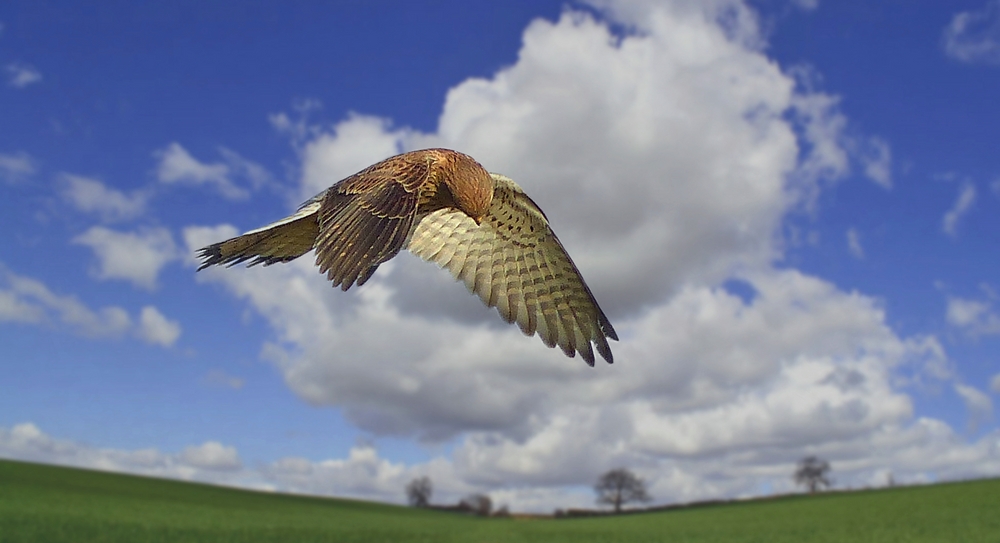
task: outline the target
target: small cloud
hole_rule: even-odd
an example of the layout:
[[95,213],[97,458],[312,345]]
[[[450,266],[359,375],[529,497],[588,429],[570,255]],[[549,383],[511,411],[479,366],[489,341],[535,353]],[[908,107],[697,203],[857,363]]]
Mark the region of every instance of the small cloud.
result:
[[964,11],[956,14],[943,32],[943,46],[947,55],[962,62],[973,63],[1000,64],[1000,0],[989,0],[981,10]]
[[954,237],[957,233],[958,222],[974,203],[976,198],[976,191],[975,186],[970,183],[966,183],[961,189],[953,207],[944,215],[942,222],[943,231]]
[[220,147],[219,152],[228,164],[234,174],[242,177],[248,180],[253,189],[257,190],[267,185],[274,183],[273,177],[269,171],[259,164],[249,160],[234,151],[224,147]]
[[809,11],[817,9],[819,5],[819,0],[790,0],[794,6],[806,11]]
[[203,378],[203,383],[210,386],[222,386],[231,388],[237,390],[241,389],[245,384],[245,379],[238,377],[232,376],[221,370],[212,370]]
[[175,142],[155,155],[161,160],[157,170],[158,180],[163,183],[170,184],[182,183],[196,185],[207,185],[214,186],[226,199],[244,199],[248,197],[248,193],[234,184],[230,179],[230,169],[226,164],[220,163],[209,164],[200,162],[187,152],[182,146]]
[[238,470],[243,466],[235,447],[225,446],[215,441],[208,441],[201,445],[187,447],[178,455],[178,460],[190,466],[206,469],[226,471]]
[[954,387],[956,392],[962,399],[969,414],[969,431],[975,431],[981,423],[991,418],[993,413],[993,406],[991,398],[986,394],[975,388],[970,386],[955,383]]
[[6,270],[0,264],[0,321],[40,324],[55,321],[63,323],[82,335],[90,337],[121,337],[133,324],[127,312],[122,308],[115,306],[104,307],[97,310],[90,309],[73,296],[64,296],[53,293],[46,285],[35,279],[17,275]]
[[253,479],[255,474],[241,471],[242,464],[234,447],[227,447],[215,441],[209,441],[201,445],[187,447],[177,454],[166,454],[154,448],[146,448],[129,450],[97,447],[77,442],[52,437],[30,421],[15,425],[9,429],[0,426],[0,457],[110,471],[133,473],[142,475],[231,484],[247,477]]
[[98,215],[105,221],[109,222],[134,218],[144,213],[148,197],[148,192],[142,191],[135,191],[130,194],[108,187],[99,180],[71,174],[64,173],[59,176],[63,198],[79,211]]
[[322,102],[316,99],[300,99],[293,102],[292,108],[295,112],[295,119],[283,112],[268,115],[268,120],[277,132],[290,138],[293,143],[299,144],[309,137],[318,135],[318,128],[310,125],[308,121],[311,114],[315,111],[322,109]]
[[946,171],[948,172],[935,173],[931,174],[931,178],[936,181],[945,182],[956,182],[960,180],[961,176],[957,172],[953,171]]
[[990,385],[991,390],[995,393],[1000,394],[1000,372],[991,378]]
[[[800,167],[801,173],[806,179],[819,180],[833,180],[846,175],[850,170],[850,155],[847,149],[851,144],[851,140],[845,133],[847,129],[847,119],[839,109],[839,97],[813,92],[796,95],[791,103],[796,117],[801,124],[804,142],[808,145]],[[804,68],[790,70],[803,88],[808,89],[815,85],[813,71]]]
[[158,179],[161,183],[170,184],[204,185],[213,187],[225,198],[232,200],[241,200],[249,197],[249,191],[237,185],[233,180],[234,175],[248,178],[255,189],[271,180],[271,176],[263,167],[244,158],[235,152],[225,148],[219,150],[226,162],[205,163],[198,160],[179,144],[175,142],[156,152],[155,156],[160,160],[156,173]]
[[41,81],[42,75],[33,67],[29,65],[15,62],[7,65],[6,70],[8,74],[8,85],[17,88],[24,88],[31,84]]
[[868,139],[866,147],[861,153],[860,160],[864,169],[865,175],[874,182],[886,189],[890,189],[892,185],[891,160],[891,150],[888,142],[878,137],[872,137]]
[[181,334],[181,327],[177,321],[168,320],[158,309],[153,306],[145,306],[141,311],[137,331],[137,335],[147,343],[160,345],[164,347],[168,347],[174,344]]
[[849,250],[854,257],[858,259],[864,259],[864,251],[860,241],[860,235],[856,228],[850,228],[847,232],[846,236]]
[[946,313],[946,320],[950,325],[963,329],[969,334],[973,336],[1000,334],[1000,317],[993,310],[991,302],[959,298],[949,296]]
[[[834,180],[844,177],[858,165],[865,176],[886,190],[892,189],[892,156],[891,147],[885,139],[877,136],[864,136],[851,128],[847,118],[839,108],[840,97],[812,91],[818,84],[819,77],[813,68],[802,66],[792,66],[788,72],[794,76],[798,85],[809,92],[792,98],[792,110],[795,118],[800,124],[805,145],[799,173],[806,180]],[[811,193],[805,201],[811,205],[815,195]]]
[[44,308],[36,304],[31,303],[17,292],[10,290],[0,290],[0,322],[39,323],[44,319],[45,315]]
[[97,279],[123,279],[131,282],[136,286],[151,290],[156,288],[156,282],[159,271],[166,264],[179,258],[179,254],[170,232],[164,228],[150,229],[132,233],[115,231],[101,226],[95,226],[73,239],[73,243],[90,247],[98,258],[98,267],[91,272]]
[[0,179],[8,183],[12,184],[20,182],[35,173],[36,169],[33,160],[24,151],[12,154],[6,154],[0,153]]

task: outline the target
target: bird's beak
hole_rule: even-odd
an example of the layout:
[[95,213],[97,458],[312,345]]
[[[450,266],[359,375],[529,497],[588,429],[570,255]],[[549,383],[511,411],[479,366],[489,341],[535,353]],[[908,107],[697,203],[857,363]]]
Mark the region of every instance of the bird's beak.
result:
[[477,226],[481,225],[482,222],[484,218],[483,216],[479,216],[477,217],[472,217],[472,218],[477,225]]

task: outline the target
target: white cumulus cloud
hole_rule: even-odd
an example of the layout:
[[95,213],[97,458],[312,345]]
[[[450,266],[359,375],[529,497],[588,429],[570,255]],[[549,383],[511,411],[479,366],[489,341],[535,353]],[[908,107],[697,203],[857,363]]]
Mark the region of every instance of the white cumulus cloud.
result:
[[230,169],[225,163],[216,163],[208,164],[200,162],[178,143],[174,142],[156,154],[160,161],[157,171],[157,175],[160,182],[169,184],[176,183],[200,184],[213,185],[225,197],[229,199],[243,199],[248,196],[248,192],[234,184],[230,179]]
[[149,194],[145,191],[133,191],[130,195],[110,187],[99,180],[72,174],[64,173],[59,175],[59,181],[62,187],[62,197],[76,209],[82,212],[96,214],[106,221],[114,221],[131,219],[141,215],[145,210]]
[[151,290],[155,288],[159,272],[167,263],[180,258],[177,248],[169,231],[164,228],[145,229],[135,232],[121,232],[101,226],[94,226],[73,239],[74,243],[91,247],[98,259],[97,266],[92,271],[93,275],[100,279],[124,279],[139,287]]
[[[398,502],[402,494],[402,489],[415,474],[403,464],[391,462],[381,457],[372,446],[356,446],[350,450],[347,458],[326,460],[314,462],[302,458],[290,457],[278,460],[263,469],[264,476],[279,488],[286,488],[298,492],[325,494],[335,487],[348,496],[366,497]],[[435,491],[440,499],[447,489],[445,478],[439,477]]]
[[957,60],[968,63],[1000,64],[1000,0],[988,0],[982,8],[977,10],[962,11],[954,15],[951,21],[946,27],[943,34],[943,46],[947,55]]
[[216,470],[238,470],[243,466],[235,447],[224,445],[216,441],[209,441],[200,445],[187,447],[178,455],[178,459],[184,463],[198,468]]
[[[174,142],[154,154],[159,161],[156,172],[157,178],[161,183],[170,184],[204,185],[213,187],[224,197],[231,200],[241,200],[249,197],[251,189],[257,189],[273,181],[270,173],[260,165],[246,159],[234,151],[223,147],[218,150],[223,158],[222,162],[207,163],[199,161],[178,143]],[[249,188],[237,184],[235,178],[248,180]]]
[[117,306],[106,306],[96,309],[89,307],[74,296],[57,294],[39,280],[15,274],[0,263],[0,323],[63,326],[80,335],[93,338],[121,338],[127,336],[134,336],[150,344],[168,347],[174,344],[181,334],[180,323],[169,319],[153,306],[146,306],[140,312],[137,319],[133,319],[124,308]]
[[144,306],[140,313],[137,331],[137,335],[146,342],[163,346],[168,347],[174,344],[181,334],[181,325],[176,321],[171,320],[166,317],[154,306]]
[[1000,334],[1000,316],[994,311],[991,300],[980,300],[957,297],[949,297],[946,312],[946,319],[948,323],[963,330],[973,336]]
[[100,448],[50,436],[33,423],[25,422],[9,428],[0,427],[0,457],[109,471],[134,473],[143,475],[256,487],[262,487],[261,478],[240,471],[242,464],[235,448],[211,441],[198,446],[191,446],[176,454],[165,453],[153,448],[130,450]]
[[336,125],[331,133],[319,132],[317,136],[306,144],[301,151],[303,168],[300,199],[306,199],[329,187],[332,183],[356,172],[379,160],[402,152],[402,138],[407,132],[393,131],[385,119],[368,116],[351,115],[348,119]]
[[[302,198],[398,150],[440,146],[458,149],[519,182],[545,212],[620,334],[614,366],[587,367],[510,328],[437,267],[404,253],[381,268],[366,286],[344,293],[331,289],[307,256],[290,264],[245,270],[213,270],[198,279],[220,284],[264,318],[274,332],[261,347],[295,393],[312,404],[336,406],[363,432],[455,444],[435,467],[451,488],[486,488],[514,504],[531,504],[542,495],[564,505],[593,500],[565,488],[590,486],[601,472],[621,465],[636,466],[661,501],[755,494],[763,486],[791,490],[790,472],[803,453],[814,452],[846,467],[842,481],[869,481],[891,468],[901,482],[973,473],[1000,473],[1000,453],[990,440],[966,445],[941,421],[915,418],[906,383],[950,378],[948,358],[935,337],[896,335],[879,303],[863,294],[843,292],[825,280],[775,265],[783,253],[782,225],[787,214],[808,207],[827,184],[847,176],[861,146],[844,135],[847,123],[836,98],[806,85],[767,57],[753,11],[741,2],[607,2],[597,3],[607,17],[635,32],[619,36],[603,20],[569,9],[556,21],[535,20],[526,28],[517,61],[487,78],[470,78],[448,91],[436,131],[424,133],[371,116],[353,115],[332,127],[296,127]],[[371,462],[369,481],[394,481],[418,468],[381,463],[374,452],[359,451],[357,462]],[[236,233],[230,226],[185,228],[189,251]],[[314,473],[318,463],[298,459],[283,463],[284,474]],[[888,147],[867,175],[888,186]],[[743,281],[754,294],[744,299],[719,286],[731,278]],[[277,124],[293,132],[288,118]]]
[[126,333],[133,324],[126,310],[117,306],[107,306],[94,311],[72,296],[67,296],[54,293],[42,282],[32,278],[13,274],[0,263],[0,321],[41,324],[48,323],[61,323],[79,334],[90,337],[120,337]]

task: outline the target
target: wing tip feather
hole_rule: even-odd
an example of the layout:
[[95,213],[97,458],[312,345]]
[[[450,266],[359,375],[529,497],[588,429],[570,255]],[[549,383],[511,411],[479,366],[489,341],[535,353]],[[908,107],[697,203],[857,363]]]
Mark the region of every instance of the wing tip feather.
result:
[[599,354],[609,364],[614,364],[614,359],[613,354],[608,344],[606,339],[602,338],[598,338],[599,340],[594,342]]
[[200,271],[214,265],[222,263],[223,259],[221,248],[222,243],[217,243],[199,249],[196,253],[196,257],[202,261],[196,271]]

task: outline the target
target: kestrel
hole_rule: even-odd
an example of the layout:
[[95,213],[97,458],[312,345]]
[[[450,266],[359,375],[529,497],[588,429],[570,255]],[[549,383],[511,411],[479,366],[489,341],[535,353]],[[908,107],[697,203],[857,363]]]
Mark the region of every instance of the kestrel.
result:
[[249,260],[249,266],[290,261],[315,248],[317,265],[333,284],[344,289],[364,284],[378,267],[405,248],[421,258],[446,268],[489,307],[495,307],[505,322],[516,323],[525,335],[537,334],[549,348],[558,345],[569,358],[579,353],[588,364],[594,366],[594,348],[610,364],[614,360],[607,339],[619,339],[569,255],[550,227],[546,216],[515,182],[505,176],[488,172],[469,155],[446,149],[429,149],[405,153],[385,160],[344,179],[304,203],[293,215],[263,227],[201,249],[197,255],[203,260],[198,271],[212,265],[233,265]]

